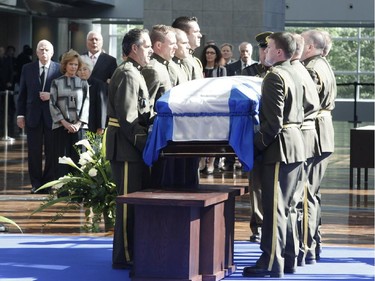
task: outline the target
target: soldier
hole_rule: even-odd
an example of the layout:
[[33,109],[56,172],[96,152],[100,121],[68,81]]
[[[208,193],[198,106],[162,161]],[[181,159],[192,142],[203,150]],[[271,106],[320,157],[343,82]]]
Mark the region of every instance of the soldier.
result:
[[[261,198],[262,194],[261,189],[261,181],[260,177],[261,173],[261,157],[254,158],[254,165],[253,169],[249,174],[249,189],[251,208],[250,227],[252,234],[250,237],[250,242],[261,242],[261,230],[263,219],[263,210]],[[267,39],[273,32],[268,31],[257,34],[255,38],[258,43],[259,51],[259,63],[255,63],[250,66],[246,67],[243,71],[244,75],[260,77],[264,77],[269,68],[265,62],[265,51],[267,47]]]
[[[150,187],[150,178],[149,169],[143,160],[142,155],[146,141],[151,118],[150,111],[149,95],[146,83],[141,73],[141,69],[149,63],[152,52],[151,42],[147,29],[132,29],[123,37],[122,48],[127,58],[115,71],[109,85],[108,110],[109,121],[106,136],[106,148],[107,158],[110,162],[113,175],[117,188],[118,194],[122,195]],[[116,269],[128,269],[132,267],[134,248],[134,205],[117,204],[116,209],[116,216],[113,245],[112,267]]]
[[296,258],[284,257],[285,248],[289,231],[287,221],[290,214],[290,203],[301,175],[302,164],[305,160],[303,137],[300,127],[303,121],[303,107],[302,103],[303,97],[298,94],[303,85],[294,79],[294,71],[290,64],[290,60],[295,50],[295,41],[292,35],[286,31],[270,34],[266,51],[266,63],[272,66],[263,80],[260,113],[260,130],[255,134],[254,141],[255,149],[262,154],[262,173],[261,182],[262,188],[263,218],[261,246],[262,253],[255,266],[245,267],[243,271],[243,276],[250,277],[282,277],[284,273],[291,273],[295,271]]
[[324,48],[326,47],[326,38],[319,30],[310,30],[302,33],[301,35],[304,39],[305,43],[304,50],[301,59],[314,81],[316,85],[320,101],[320,108],[316,120],[316,128],[318,133],[321,155],[315,157],[311,173],[309,179],[308,200],[309,208],[308,231],[308,240],[312,240],[311,245],[307,245],[308,249],[305,260],[311,263],[320,259],[321,243],[321,237],[319,227],[321,219],[321,203],[320,184],[324,176],[329,160],[330,155],[334,152],[334,131],[331,112],[335,106],[335,100],[337,93],[335,76],[330,65],[323,55]]

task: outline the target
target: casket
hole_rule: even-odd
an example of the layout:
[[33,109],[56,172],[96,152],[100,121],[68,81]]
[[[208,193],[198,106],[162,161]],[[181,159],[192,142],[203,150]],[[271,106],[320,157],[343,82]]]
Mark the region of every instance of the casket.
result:
[[258,113],[262,79],[257,77],[243,76],[231,76],[229,77],[207,78],[190,81],[179,85],[164,94],[155,104],[157,115],[155,119],[144,150],[143,157],[146,164],[150,165],[158,159],[159,155],[168,156],[179,155],[188,156],[217,156],[235,153],[246,171],[253,167],[253,145],[254,125],[258,125]]

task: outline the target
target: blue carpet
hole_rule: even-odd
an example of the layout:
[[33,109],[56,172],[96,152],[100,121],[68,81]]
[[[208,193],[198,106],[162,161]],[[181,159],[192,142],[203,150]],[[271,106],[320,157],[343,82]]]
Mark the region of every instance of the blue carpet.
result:
[[[55,281],[96,281],[117,280],[128,281],[128,271],[111,269],[112,239],[105,237],[78,237],[66,236],[2,234],[0,238],[0,281],[32,281],[36,280]],[[291,275],[285,275],[282,280],[374,280],[375,276],[374,257],[374,249],[346,247],[327,247],[323,247],[322,259],[319,263],[298,268],[296,273]],[[244,241],[235,241],[235,262],[238,271],[223,280],[249,280],[241,276],[242,268],[246,266],[253,265],[260,254],[259,244],[254,244]],[[253,278],[250,280],[262,280]]]

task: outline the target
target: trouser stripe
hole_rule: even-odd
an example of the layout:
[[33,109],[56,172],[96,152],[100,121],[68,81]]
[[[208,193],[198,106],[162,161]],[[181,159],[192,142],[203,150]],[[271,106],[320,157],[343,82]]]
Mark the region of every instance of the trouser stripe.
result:
[[[128,248],[128,236],[126,235],[127,231],[126,232],[128,225],[127,227],[128,222],[127,209],[127,204],[124,204],[123,209],[123,217],[124,221],[123,225],[124,241],[124,249],[126,261],[130,261],[130,256]],[[124,179],[123,194],[128,194],[128,162],[125,162],[124,165]]]
[[279,179],[280,161],[275,164],[274,176],[274,180],[273,195],[274,193],[273,202],[273,212],[272,216],[273,218],[273,222],[272,226],[273,230],[272,233],[273,233],[271,249],[270,255],[270,259],[268,269],[270,271],[272,271],[272,268],[274,261],[276,253],[275,254],[276,249],[276,245],[278,237],[277,236],[277,229],[278,225],[277,221],[278,215],[278,195],[279,183]]

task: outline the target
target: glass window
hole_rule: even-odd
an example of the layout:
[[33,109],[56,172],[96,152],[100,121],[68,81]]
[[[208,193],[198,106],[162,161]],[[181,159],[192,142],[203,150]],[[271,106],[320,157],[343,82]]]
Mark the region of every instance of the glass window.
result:
[[296,27],[290,26],[285,29],[291,32],[301,33],[306,30],[311,29],[325,30],[332,36],[332,48],[327,58],[331,65],[335,73],[338,86],[338,99],[354,99],[354,93],[358,99],[367,100],[375,100],[374,91],[374,28],[358,27],[329,27],[325,28],[321,27]]

